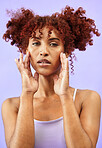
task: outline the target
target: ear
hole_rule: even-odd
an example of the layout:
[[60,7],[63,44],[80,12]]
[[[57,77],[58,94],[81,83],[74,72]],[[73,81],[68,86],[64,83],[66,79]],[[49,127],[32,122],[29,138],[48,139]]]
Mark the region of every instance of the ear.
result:
[[26,50],[26,55],[28,51],[28,47]]
[[66,51],[65,53],[65,54],[68,59],[69,55]]

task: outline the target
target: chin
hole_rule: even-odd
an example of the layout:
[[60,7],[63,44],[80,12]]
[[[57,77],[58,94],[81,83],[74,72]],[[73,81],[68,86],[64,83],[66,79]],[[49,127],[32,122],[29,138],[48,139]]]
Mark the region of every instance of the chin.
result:
[[42,69],[36,70],[38,74],[39,73],[40,75],[47,76],[52,76],[50,75],[58,74],[60,70],[59,68],[53,70],[49,69]]
[[47,67],[43,68],[40,68],[36,66],[32,66],[35,71],[39,74],[45,76],[51,76],[51,75],[59,73],[61,66],[62,65],[56,65],[55,67],[45,68]]
[[47,76],[51,76],[53,73],[53,71],[49,70],[51,71],[45,70],[39,70],[36,72],[40,74],[39,75]]

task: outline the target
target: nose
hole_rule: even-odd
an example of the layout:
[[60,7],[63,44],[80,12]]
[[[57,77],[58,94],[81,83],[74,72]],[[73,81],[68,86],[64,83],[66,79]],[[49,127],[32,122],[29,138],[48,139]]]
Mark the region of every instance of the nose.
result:
[[40,51],[40,55],[43,56],[48,56],[49,54],[47,47],[44,46]]

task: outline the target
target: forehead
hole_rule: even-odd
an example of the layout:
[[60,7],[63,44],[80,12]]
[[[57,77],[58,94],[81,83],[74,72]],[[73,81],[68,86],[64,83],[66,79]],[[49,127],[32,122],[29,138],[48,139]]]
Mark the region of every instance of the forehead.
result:
[[[38,37],[41,36],[39,37],[45,38],[52,37],[56,37],[60,38],[60,34],[58,30],[54,28],[52,30],[51,28],[51,33],[49,34],[50,29],[49,28],[45,26],[46,27],[41,28],[43,29],[38,29],[35,31],[36,35],[34,36]],[[49,37],[49,35],[50,35],[50,36]]]

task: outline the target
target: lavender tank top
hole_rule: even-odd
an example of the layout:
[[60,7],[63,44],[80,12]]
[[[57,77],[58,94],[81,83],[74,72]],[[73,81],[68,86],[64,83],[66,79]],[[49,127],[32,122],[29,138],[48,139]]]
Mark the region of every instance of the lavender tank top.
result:
[[[42,121],[36,120],[34,118],[35,134],[35,144],[34,148],[67,148],[66,145],[64,134],[63,118],[63,116],[55,120],[46,121]],[[75,98],[77,89],[75,89],[73,97],[73,101],[75,101]]]

